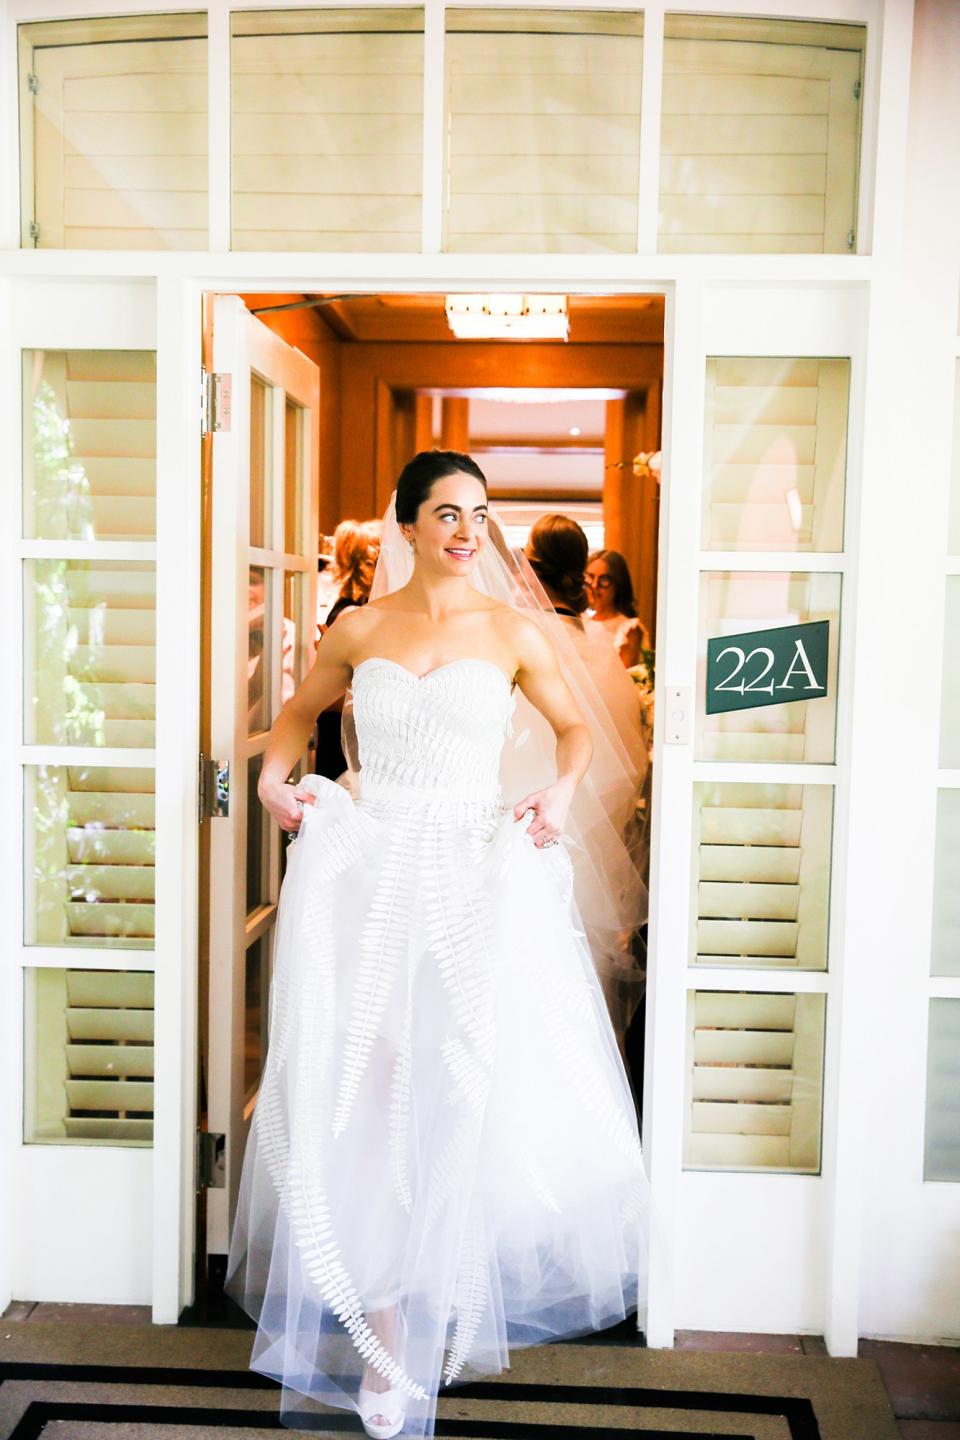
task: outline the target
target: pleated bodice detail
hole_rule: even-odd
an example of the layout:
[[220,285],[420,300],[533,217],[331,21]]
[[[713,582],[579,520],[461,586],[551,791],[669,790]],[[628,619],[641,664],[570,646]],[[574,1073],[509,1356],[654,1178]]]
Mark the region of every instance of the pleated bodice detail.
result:
[[371,658],[356,666],[352,683],[354,716],[359,750],[361,801],[390,806],[421,802],[451,802],[487,808],[499,806],[501,753],[514,705],[510,683],[501,668],[487,660],[461,659],[437,667],[422,676],[389,659]]

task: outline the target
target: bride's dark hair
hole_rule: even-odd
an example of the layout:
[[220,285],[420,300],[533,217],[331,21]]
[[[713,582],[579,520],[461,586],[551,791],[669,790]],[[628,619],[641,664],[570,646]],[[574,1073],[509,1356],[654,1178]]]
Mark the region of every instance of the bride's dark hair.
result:
[[487,481],[481,469],[469,455],[456,451],[435,449],[418,453],[402,470],[397,482],[395,507],[396,519],[399,524],[411,524],[415,522],[420,505],[427,499],[434,484],[441,478],[459,472],[468,474],[479,480],[486,491]]

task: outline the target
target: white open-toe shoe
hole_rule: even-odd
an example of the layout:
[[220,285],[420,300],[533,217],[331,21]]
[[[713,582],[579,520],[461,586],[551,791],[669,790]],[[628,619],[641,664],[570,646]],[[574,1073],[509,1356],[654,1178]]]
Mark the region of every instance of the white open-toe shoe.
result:
[[[376,1391],[360,1386],[358,1401],[359,1414],[366,1433],[375,1440],[389,1440],[400,1433],[404,1423],[405,1399],[403,1390],[393,1388],[383,1391]],[[386,1423],[374,1423],[372,1416],[382,1416]]]

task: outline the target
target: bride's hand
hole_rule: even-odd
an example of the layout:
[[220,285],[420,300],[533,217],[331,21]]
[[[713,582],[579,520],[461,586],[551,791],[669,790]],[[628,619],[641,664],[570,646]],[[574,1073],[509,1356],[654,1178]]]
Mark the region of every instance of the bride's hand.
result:
[[558,780],[552,785],[528,795],[514,807],[514,820],[519,821],[529,810],[535,813],[526,833],[540,849],[560,839],[575,788],[574,783]]
[[299,830],[303,814],[302,805],[314,803],[314,796],[307,791],[286,783],[261,783],[258,787],[259,800],[284,831],[295,832]]

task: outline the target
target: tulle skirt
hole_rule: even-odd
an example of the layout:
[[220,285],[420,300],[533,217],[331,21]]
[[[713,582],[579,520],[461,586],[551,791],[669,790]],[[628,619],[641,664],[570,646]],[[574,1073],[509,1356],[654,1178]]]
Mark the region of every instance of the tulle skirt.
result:
[[505,1368],[510,1348],[601,1329],[644,1307],[649,1194],[630,1091],[572,898],[570,861],[562,845],[541,850],[499,805],[438,800],[395,792],[354,801],[347,790],[316,776],[308,782],[318,796],[291,851],[280,905],[272,987],[270,1044],[246,1154],[229,1262],[228,1290],[259,1323],[251,1365],[284,1385],[283,1418],[293,1427],[316,1428],[318,1403],[354,1409],[365,1365],[406,1394],[406,1435],[432,1435],[438,1388]]

